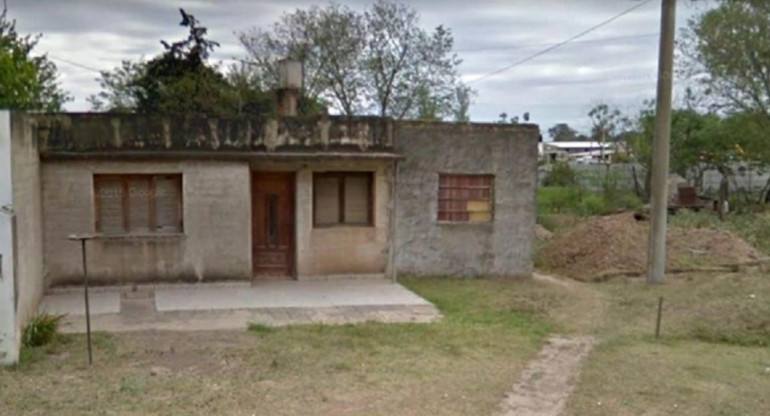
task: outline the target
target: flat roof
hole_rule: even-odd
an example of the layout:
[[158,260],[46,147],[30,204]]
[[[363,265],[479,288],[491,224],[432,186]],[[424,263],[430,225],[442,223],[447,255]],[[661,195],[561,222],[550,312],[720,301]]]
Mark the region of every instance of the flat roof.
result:
[[558,148],[563,149],[588,148],[609,148],[613,147],[613,143],[601,143],[594,141],[562,141],[558,142],[545,142],[544,144],[549,146]]

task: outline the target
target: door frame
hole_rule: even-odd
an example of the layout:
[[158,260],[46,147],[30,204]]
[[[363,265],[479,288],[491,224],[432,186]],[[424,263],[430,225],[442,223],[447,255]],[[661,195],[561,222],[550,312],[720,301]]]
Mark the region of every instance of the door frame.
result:
[[255,238],[254,216],[255,212],[255,201],[254,186],[260,175],[271,176],[285,176],[290,184],[288,189],[289,197],[290,233],[290,240],[288,256],[288,277],[292,280],[297,280],[297,254],[296,231],[296,203],[297,171],[286,171],[258,170],[252,169],[250,172],[250,220],[251,224],[250,237],[251,247],[250,251],[251,261],[251,281],[261,280],[256,275],[257,266],[254,254]]

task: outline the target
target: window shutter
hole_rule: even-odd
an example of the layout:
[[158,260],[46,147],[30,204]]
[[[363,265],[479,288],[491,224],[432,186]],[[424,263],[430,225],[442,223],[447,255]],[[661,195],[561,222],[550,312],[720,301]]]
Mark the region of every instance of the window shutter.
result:
[[344,211],[345,215],[344,222],[348,224],[369,224],[369,176],[346,176],[344,179]]
[[439,181],[438,220],[456,222],[492,222],[493,203],[492,199],[493,175],[464,175],[440,174]]
[[123,200],[124,194],[123,181],[117,178],[113,179],[103,179],[96,182],[95,181],[98,205],[98,218],[97,231],[106,234],[119,234],[124,232],[124,223]]
[[339,177],[317,177],[314,183],[314,196],[315,200],[314,221],[316,225],[327,225],[339,223]]
[[155,199],[156,221],[156,231],[163,233],[175,233],[182,232],[181,223],[182,223],[181,200],[181,184],[178,177],[170,176],[160,176],[155,178]]
[[134,178],[128,180],[128,231],[134,233],[150,233],[150,182],[149,178]]

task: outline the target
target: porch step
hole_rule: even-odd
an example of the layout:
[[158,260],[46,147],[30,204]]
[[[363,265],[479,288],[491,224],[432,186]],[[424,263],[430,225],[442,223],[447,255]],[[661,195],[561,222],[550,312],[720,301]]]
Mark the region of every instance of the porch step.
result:
[[333,275],[302,276],[297,277],[297,281],[307,282],[320,281],[318,282],[330,281],[334,282],[355,281],[389,282],[385,274],[379,273],[375,274],[355,274]]

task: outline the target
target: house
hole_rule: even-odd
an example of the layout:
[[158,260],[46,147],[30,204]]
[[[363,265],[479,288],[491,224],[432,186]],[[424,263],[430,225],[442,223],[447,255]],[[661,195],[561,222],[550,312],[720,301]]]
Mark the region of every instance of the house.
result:
[[542,147],[540,151],[540,157],[550,163],[561,161],[567,162],[572,161],[580,163],[601,163],[602,160],[608,161],[615,152],[615,146],[611,143],[604,143],[588,141],[563,141],[561,142],[548,142],[542,143]]
[[[271,119],[216,119],[199,116],[177,117],[154,115],[90,113],[38,114],[1,111],[0,122],[0,362],[14,362],[17,356],[20,331],[49,287],[82,283],[81,246],[68,238],[75,233],[95,236],[87,243],[89,276],[93,284],[114,285],[142,282],[208,282],[222,280],[291,279],[308,280],[335,277],[368,276],[393,278],[397,275],[528,276],[532,271],[538,126],[525,124],[514,125],[402,121],[376,117],[282,116]],[[283,109],[293,106],[290,93]]]

